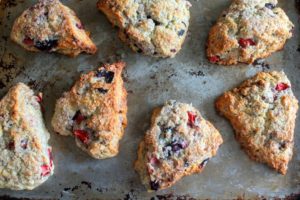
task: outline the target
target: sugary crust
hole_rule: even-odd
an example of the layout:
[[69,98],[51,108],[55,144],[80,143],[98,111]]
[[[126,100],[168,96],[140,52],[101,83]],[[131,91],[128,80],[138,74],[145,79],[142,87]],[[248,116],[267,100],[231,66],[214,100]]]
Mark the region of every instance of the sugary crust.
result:
[[144,140],[140,143],[138,151],[138,158],[135,164],[135,169],[139,174],[143,183],[149,191],[154,190],[164,189],[171,186],[184,176],[190,175],[196,173],[200,173],[204,168],[209,158],[216,155],[218,147],[222,144],[223,140],[219,133],[210,122],[206,121],[196,109],[190,105],[176,102],[177,101],[167,101],[164,107],[155,109],[152,116],[151,125],[145,136]]
[[185,39],[189,24],[189,20],[190,16],[189,9],[191,5],[187,0],[152,0],[148,1],[144,0],[139,1],[125,0],[99,0],[97,4],[98,9],[104,13],[113,25],[119,27],[119,37],[125,42],[136,52],[157,57],[174,57],[179,51]]
[[54,167],[51,154],[51,147],[47,144],[50,136],[44,124],[41,111],[41,108],[38,101],[41,100],[41,97],[34,96],[33,92],[29,87],[22,83],[19,83],[11,88],[4,98],[0,101],[0,183],[0,188],[7,188],[15,190],[33,189],[46,181],[53,172]]
[[74,57],[83,52],[94,54],[97,50],[97,48],[90,38],[89,33],[85,31],[82,24],[75,14],[73,10],[65,6],[58,0],[40,0],[38,3],[23,12],[21,16],[17,18],[13,26],[11,34],[11,39],[27,50],[36,52],[41,51],[58,52],[69,56]]
[[224,116],[229,119],[235,131],[236,138],[251,159],[260,162],[265,163],[282,174],[286,174],[288,166],[288,162],[291,160],[293,152],[295,119],[298,108],[298,102],[293,93],[291,87],[291,83],[283,72],[275,72],[260,72],[254,77],[244,82],[239,87],[227,92],[216,100],[216,108]]
[[226,65],[231,65],[239,63],[246,63],[250,64],[258,59],[267,57],[274,52],[282,49],[287,39],[292,38],[292,30],[294,26],[282,9],[277,7],[277,0],[233,0],[232,5],[225,11],[222,14],[215,25],[210,29],[207,45],[207,56],[210,61],[217,64]]
[[[120,62],[109,65],[105,65],[101,67],[96,71],[92,71],[87,74],[82,75],[69,92],[64,93],[63,97],[57,101],[54,115],[52,121],[52,125],[55,131],[62,135],[75,135],[76,142],[79,147],[93,157],[97,159],[102,159],[112,157],[118,155],[119,141],[123,136],[127,121],[126,115],[127,111],[127,95],[121,75],[122,71],[125,66],[125,63]],[[76,130],[81,130],[83,135],[76,135]]]

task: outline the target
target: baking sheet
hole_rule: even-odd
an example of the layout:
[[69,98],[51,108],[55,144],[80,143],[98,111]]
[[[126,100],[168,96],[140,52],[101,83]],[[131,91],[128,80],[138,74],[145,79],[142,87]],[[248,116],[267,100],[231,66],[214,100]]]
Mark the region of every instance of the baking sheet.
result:
[[[205,43],[209,29],[223,9],[230,4],[230,0],[189,0],[192,4],[191,13],[192,13],[190,29],[182,50],[174,59],[158,59],[144,56],[134,53],[117,38],[117,30],[112,27],[104,15],[96,9],[96,0],[74,0],[62,2],[76,11],[78,16],[84,24],[87,30],[91,31],[92,37],[99,49],[97,55],[81,55],[76,58],[69,58],[59,54],[36,53],[27,52],[9,40],[10,31],[14,20],[23,10],[37,2],[32,0],[0,0],[0,95],[3,96],[14,83],[21,81],[26,83],[36,90],[44,92],[44,100],[46,125],[51,133],[51,138],[50,142],[53,147],[55,173],[46,183],[32,191],[20,191],[0,190],[0,195],[7,195],[11,197],[24,197],[36,199],[149,199],[153,197],[157,199],[203,199],[264,198],[278,197],[283,198],[292,194],[300,194],[300,125],[298,116],[295,134],[295,151],[293,159],[290,163],[288,173],[284,176],[279,174],[262,164],[251,161],[242,150],[234,138],[233,130],[228,122],[217,114],[214,108],[214,100],[226,90],[238,85],[242,81],[260,71],[265,70],[284,70],[292,82],[295,94],[300,100],[300,54],[297,50],[299,42],[299,17],[296,11],[293,0],[281,0],[280,3],[296,26],[294,37],[288,42],[283,51],[274,54],[266,60],[264,65],[256,66],[248,65],[240,65],[229,67],[218,66],[208,63],[205,57]],[[133,170],[133,163],[136,158],[136,153],[138,145],[149,125],[151,112],[154,107],[161,105],[168,99],[175,99],[183,102],[192,103],[209,120],[219,129],[224,139],[224,143],[220,148],[216,157],[210,160],[203,173],[183,178],[173,187],[157,193],[148,193],[140,182],[139,177]],[[50,123],[56,99],[60,97],[63,91],[68,90],[81,73],[94,69],[101,63],[112,62],[120,59],[126,61],[127,65],[124,76],[128,93],[128,126],[124,137],[121,142],[119,155],[115,158],[103,160],[94,160],[75,146],[74,138],[60,136],[54,133]]]

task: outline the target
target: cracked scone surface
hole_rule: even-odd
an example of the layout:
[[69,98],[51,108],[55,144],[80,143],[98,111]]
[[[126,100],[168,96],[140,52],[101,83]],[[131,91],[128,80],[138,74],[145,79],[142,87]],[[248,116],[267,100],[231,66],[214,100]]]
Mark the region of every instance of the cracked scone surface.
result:
[[119,37],[125,42],[136,52],[157,57],[174,57],[179,51],[185,39],[189,25],[190,14],[189,9],[191,5],[187,0],[107,0],[99,0],[97,6],[108,18],[113,25],[119,27]]
[[215,25],[211,28],[208,39],[207,46],[207,56],[210,62],[225,65],[231,65],[239,63],[245,63],[249,64],[260,58],[264,58],[268,56],[272,53],[282,49],[287,39],[292,38],[292,31],[294,26],[285,13],[281,8],[277,7],[277,0],[233,0],[232,4],[227,10],[223,12]]
[[35,96],[33,92],[29,87],[22,83],[19,83],[12,87],[6,95],[0,102],[0,150],[0,188],[7,188],[15,190],[33,189],[47,180],[53,173],[54,166],[53,164],[51,152],[51,147],[47,144],[50,136],[44,124],[40,104],[41,97]]
[[30,51],[38,52],[39,51],[56,52],[64,54],[72,57],[76,56],[82,52],[93,54],[96,52],[97,48],[90,38],[89,33],[85,31],[83,26],[79,19],[76,16],[73,10],[65,6],[58,0],[41,0],[36,4],[26,10],[18,17],[14,23],[11,34],[11,39],[24,48]]
[[127,95],[121,75],[122,71],[126,64],[121,62],[109,65],[107,64],[102,66],[97,70],[82,75],[69,92],[64,93],[62,98],[57,101],[54,115],[52,121],[52,125],[55,131],[62,135],[73,135],[75,138],[77,146],[94,158],[101,159],[112,157],[118,155],[119,141],[123,136],[127,121],[126,115],[127,111]]
[[204,168],[209,159],[216,154],[219,147],[223,141],[221,136],[217,129],[209,122],[203,118],[198,110],[188,104],[181,103],[171,100],[172,101],[167,101],[163,107],[155,109],[152,116],[151,125],[145,136],[144,140],[140,143],[138,151],[138,158],[135,164],[135,169],[139,174],[143,183],[149,191],[164,189],[171,186],[184,176],[196,173],[200,173]]
[[295,119],[298,108],[298,102],[293,93],[291,88],[291,84],[284,72],[275,72],[260,72],[254,77],[242,83],[239,87],[227,92],[216,101],[216,108],[224,116],[229,119],[235,131],[236,138],[250,158],[259,162],[265,163],[282,174],[286,174],[288,166],[288,162],[291,160],[293,152]]

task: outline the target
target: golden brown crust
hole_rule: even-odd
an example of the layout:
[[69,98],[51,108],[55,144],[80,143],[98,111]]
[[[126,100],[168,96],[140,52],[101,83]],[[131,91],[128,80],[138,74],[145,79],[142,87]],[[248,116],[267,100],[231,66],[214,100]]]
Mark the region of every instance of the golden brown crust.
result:
[[135,169],[139,174],[143,183],[149,191],[164,189],[170,187],[183,177],[192,174],[201,172],[209,159],[216,154],[219,146],[223,141],[221,136],[217,130],[210,123],[204,119],[198,111],[190,105],[176,102],[177,101],[169,101],[161,108],[154,109],[151,121],[151,127],[147,132],[143,141],[140,143],[138,151],[138,158],[135,164]]
[[231,65],[239,63],[245,63],[252,64],[255,60],[267,57],[274,52],[282,49],[287,39],[292,38],[292,30],[294,26],[282,9],[277,7],[277,0],[264,0],[260,1],[256,0],[234,0],[231,6],[225,11],[222,14],[215,25],[211,28],[207,43],[207,56],[210,62],[225,65]]
[[13,26],[11,34],[11,39],[27,50],[36,52],[41,51],[58,52],[69,56],[74,57],[83,52],[94,54],[97,50],[97,48],[90,38],[89,33],[85,31],[82,24],[75,14],[73,10],[65,6],[58,0],[40,0],[38,3],[23,12],[21,16],[17,18]]
[[127,95],[121,75],[122,71],[126,64],[121,62],[108,65],[101,66],[97,71],[92,71],[87,74],[82,75],[72,88],[70,92],[64,94],[62,98],[57,101],[55,112],[52,122],[54,129],[62,135],[75,135],[76,141],[78,146],[95,158],[100,159],[116,156],[118,153],[119,141],[123,136],[127,121],[126,115],[127,111]]
[[216,102],[216,108],[224,116],[229,119],[235,131],[236,138],[249,156],[253,160],[267,164],[282,174],[286,174],[288,163],[292,159],[294,139],[294,131],[296,115],[298,108],[298,102],[291,90],[291,83],[283,72],[260,72],[254,77],[241,84],[241,86],[223,94]]

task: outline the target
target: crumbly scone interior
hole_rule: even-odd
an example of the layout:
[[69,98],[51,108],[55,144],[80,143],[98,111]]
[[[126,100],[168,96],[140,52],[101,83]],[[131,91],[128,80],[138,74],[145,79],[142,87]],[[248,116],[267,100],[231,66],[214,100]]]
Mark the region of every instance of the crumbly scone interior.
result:
[[98,3],[98,8],[106,14],[111,23],[119,27],[120,29],[120,37],[123,41],[127,42],[134,51],[148,55],[163,57],[172,57],[180,50],[188,29],[190,16],[189,12],[189,8],[191,5],[188,1],[184,0],[147,0],[129,1],[107,0],[100,0]]
[[48,179],[49,176],[53,174],[54,165],[53,164],[51,152],[51,147],[47,144],[50,136],[44,124],[40,106],[38,100],[40,97],[35,96],[32,91],[26,85],[19,83],[11,89],[5,97],[0,101],[0,131],[1,135],[0,146],[1,150],[0,154],[1,162],[0,168],[1,173],[0,178],[0,187],[18,190],[23,189],[33,189]]
[[285,13],[281,8],[277,7],[277,0],[233,0],[232,4],[227,10],[222,13],[215,26],[210,31],[208,42],[207,56],[211,62],[228,65],[235,64],[239,62],[244,63],[251,63],[260,58],[264,58],[276,51],[282,49],[287,39],[292,38],[292,30],[294,26]]
[[97,70],[81,76],[79,81],[75,83],[70,92],[65,93],[63,97],[58,100],[56,106],[55,113],[52,120],[52,124],[55,130],[62,135],[71,135],[75,136],[77,145],[85,151],[95,158],[101,159],[114,156],[118,153],[119,140],[123,136],[125,127],[127,123],[126,112],[127,114],[126,97],[127,93],[123,85],[123,81],[121,77],[122,68],[126,65],[123,63],[118,63],[111,65],[105,65]]
[[273,72],[269,73],[261,72],[253,78],[245,82],[240,86],[232,91],[226,93],[217,100],[216,105],[218,110],[230,120],[235,130],[236,136],[241,145],[252,159],[265,163],[274,168],[281,173],[285,174],[287,170],[287,166],[292,157],[293,152],[295,119],[298,108],[298,102],[293,93],[291,87],[291,83],[283,72]]
[[175,101],[169,101],[160,109],[156,109],[153,114],[151,127],[147,132],[145,138],[140,144],[138,152],[138,159],[135,164],[135,168],[140,175],[143,183],[149,190],[155,190],[164,189],[172,185],[181,178],[186,175],[201,172],[209,159],[216,154],[219,145],[223,142],[220,134],[211,124],[202,117],[198,110],[197,110],[188,104],[179,103]]

